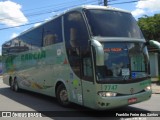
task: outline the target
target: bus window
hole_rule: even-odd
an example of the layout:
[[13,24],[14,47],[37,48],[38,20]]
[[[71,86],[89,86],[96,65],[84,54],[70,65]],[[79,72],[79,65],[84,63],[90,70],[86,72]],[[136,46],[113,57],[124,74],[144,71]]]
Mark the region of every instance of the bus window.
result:
[[82,74],[83,72],[82,78],[85,80],[89,81],[93,81],[94,80],[93,77],[94,79],[93,74],[93,66],[91,54],[90,48],[87,48],[89,49],[85,49],[87,50],[81,54],[82,58]]
[[148,61],[149,61],[147,49],[142,43],[130,43],[129,45],[128,43],[129,55],[131,63],[132,78],[134,79],[136,78],[147,77],[147,73],[149,72],[148,69]]
[[105,55],[104,57],[105,59],[104,64],[106,65],[98,67],[97,68],[97,79],[102,80],[120,80],[129,79],[130,75],[130,66],[128,52],[127,45],[123,43],[105,43],[103,44],[104,48]]
[[148,73],[148,53],[146,47],[144,47],[144,43],[102,43],[104,48],[104,64],[106,65],[102,66],[97,66],[96,75],[97,73],[97,79],[101,81],[120,81],[124,80],[135,79],[140,78],[147,77]]
[[68,48],[75,47],[79,48],[77,47],[83,46],[87,47],[88,46],[88,42],[89,38],[87,29],[83,18],[81,14],[82,13],[76,12],[72,12],[67,14],[64,16],[64,31],[65,37],[66,47]]
[[51,34],[48,34],[44,36],[43,41],[43,46],[46,46],[54,44],[57,38],[57,37],[56,33],[55,35]]
[[25,43],[18,38],[17,38],[13,39],[13,40],[8,42],[2,46],[3,50],[3,53],[1,54],[6,55],[13,55],[17,53],[24,52],[29,50],[29,47],[25,44],[27,43]]
[[[90,77],[92,73],[92,67],[89,67],[89,61],[91,65],[92,64],[91,59],[91,55],[90,48],[88,43],[89,37],[87,29],[83,18],[81,13],[76,11],[75,12],[71,12],[65,15],[64,18],[64,31],[65,39],[66,49],[69,61],[70,64],[72,68],[76,75],[77,75],[81,78],[84,76],[86,76],[86,81],[89,75]],[[87,54],[89,53],[90,55]]]
[[93,36],[108,37],[125,37],[134,38],[143,39],[143,36],[137,24],[136,23],[135,19],[133,18],[131,14],[120,12],[121,11],[104,10],[90,9],[92,10],[85,10],[86,15],[91,28],[91,29]]
[[31,46],[30,50],[31,48],[31,50],[36,49],[42,47],[42,44],[43,40],[42,42],[43,32],[43,27],[38,27],[38,28],[28,32],[27,34],[21,36],[21,39],[25,42]]
[[62,32],[61,21],[61,17],[58,17],[60,18],[55,18],[57,19],[53,20],[50,22],[46,24],[45,24],[43,32],[43,46],[46,46],[61,42],[62,42]]

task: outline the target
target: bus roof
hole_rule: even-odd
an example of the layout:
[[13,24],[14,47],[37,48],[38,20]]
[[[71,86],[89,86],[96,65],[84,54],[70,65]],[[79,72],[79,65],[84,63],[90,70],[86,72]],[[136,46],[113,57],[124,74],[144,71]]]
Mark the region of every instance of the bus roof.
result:
[[35,27],[31,27],[31,28],[23,32],[22,33],[22,34],[27,32],[44,24],[51,21],[57,17],[58,17],[68,12],[74,11],[75,10],[90,9],[101,9],[108,10],[119,11],[123,12],[130,13],[129,11],[117,8],[109,6],[105,6],[93,5],[83,5],[79,6],[72,8],[66,10],[54,16],[53,17],[53,18],[47,21],[43,21],[45,22],[40,25]]
[[66,12],[76,10],[80,9],[78,10],[87,9],[99,9],[110,10],[123,12],[130,13],[129,11],[122,9],[109,6],[105,6],[93,5],[84,5],[80,6],[77,6],[79,7],[72,8],[66,11]]
[[18,37],[13,38],[10,40],[5,42],[4,44],[12,40],[13,40],[22,35],[29,32],[30,31],[31,31],[39,27],[40,27],[46,23],[47,23],[64,14],[68,12],[74,11],[77,10],[82,11],[80,10],[87,9],[92,9],[107,10],[120,11],[121,12],[130,13],[130,12],[125,10],[109,6],[105,6],[93,5],[82,5],[80,6],[76,6],[78,7],[71,8],[60,13],[52,17],[52,19],[45,21],[41,24],[35,27],[32,27],[28,29],[25,31],[24,31],[17,36]]

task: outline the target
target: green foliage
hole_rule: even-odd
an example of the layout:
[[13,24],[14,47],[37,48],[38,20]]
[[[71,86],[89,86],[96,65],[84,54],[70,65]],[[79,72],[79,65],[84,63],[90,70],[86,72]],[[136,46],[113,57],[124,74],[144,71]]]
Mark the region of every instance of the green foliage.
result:
[[[144,16],[140,18],[139,17],[138,24],[140,26],[140,30],[141,29],[146,40],[156,40],[160,42],[160,14],[155,14],[155,15],[151,17],[145,16]],[[158,82],[160,85],[160,71],[159,73],[158,80],[159,78]]]
[[146,16],[146,15],[140,18],[139,17],[138,24],[139,25],[141,30],[142,30],[143,33],[145,38],[147,39],[145,40],[152,40],[150,39],[159,40],[160,42],[160,14],[155,14],[154,16],[150,17]]

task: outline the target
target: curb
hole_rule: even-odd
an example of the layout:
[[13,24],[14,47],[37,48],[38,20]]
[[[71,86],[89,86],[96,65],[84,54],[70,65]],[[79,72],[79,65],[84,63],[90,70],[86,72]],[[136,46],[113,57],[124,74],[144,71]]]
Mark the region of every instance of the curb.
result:
[[151,85],[152,89],[152,94],[160,94],[160,85],[158,83],[157,85],[157,81],[156,83],[152,83],[152,87]]

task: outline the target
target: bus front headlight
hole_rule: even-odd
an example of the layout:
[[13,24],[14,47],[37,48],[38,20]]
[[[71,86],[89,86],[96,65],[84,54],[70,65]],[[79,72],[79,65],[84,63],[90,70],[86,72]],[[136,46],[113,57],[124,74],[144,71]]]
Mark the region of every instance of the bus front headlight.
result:
[[151,86],[150,85],[146,87],[145,86],[145,91],[150,91],[151,90]]
[[114,97],[118,94],[114,92],[112,92],[111,92],[102,91],[98,92],[98,95],[101,97]]

